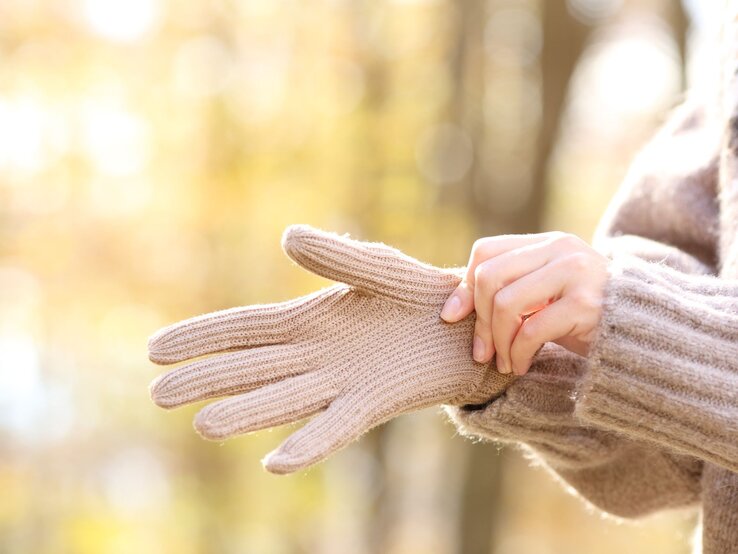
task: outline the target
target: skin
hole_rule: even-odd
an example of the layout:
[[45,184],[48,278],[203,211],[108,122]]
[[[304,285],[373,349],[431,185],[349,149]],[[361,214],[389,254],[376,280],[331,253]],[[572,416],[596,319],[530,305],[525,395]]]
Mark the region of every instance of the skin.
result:
[[526,374],[538,349],[546,342],[554,342],[583,357],[588,354],[601,318],[605,286],[608,278],[608,259],[575,235],[558,232],[540,234],[495,236],[479,239],[473,245],[465,278],[445,303],[440,316],[447,322],[457,322],[476,310],[476,322],[472,350],[475,361],[487,363],[496,355],[497,368],[502,373]]

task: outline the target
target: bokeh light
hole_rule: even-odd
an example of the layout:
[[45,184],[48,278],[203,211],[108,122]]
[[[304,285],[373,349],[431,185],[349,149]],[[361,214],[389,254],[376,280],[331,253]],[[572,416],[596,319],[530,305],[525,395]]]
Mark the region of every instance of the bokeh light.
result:
[[573,87],[581,87],[586,90],[574,90],[574,95],[580,100],[576,106],[584,112],[577,116],[604,133],[610,133],[626,119],[641,116],[664,108],[680,88],[680,74],[678,54],[675,43],[660,23],[656,21],[651,24],[642,22],[614,28],[610,32],[616,36],[604,37],[592,46],[590,53],[582,62],[579,70],[581,78],[575,80]]
[[157,20],[159,13],[159,6],[157,0],[128,0],[121,2],[114,0],[84,0],[84,13],[87,21],[93,31],[106,38],[116,41],[134,41],[141,38],[151,31]]
[[83,108],[83,137],[84,149],[98,172],[102,175],[117,177],[130,176],[141,172],[145,167],[151,152],[149,133],[146,121],[141,117],[123,107],[102,105],[91,102]]

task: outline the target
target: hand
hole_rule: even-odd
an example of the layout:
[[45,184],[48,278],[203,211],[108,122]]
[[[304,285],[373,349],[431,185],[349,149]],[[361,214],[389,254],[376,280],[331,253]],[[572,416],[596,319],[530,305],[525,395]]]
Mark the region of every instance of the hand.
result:
[[232,396],[207,406],[196,416],[195,427],[204,437],[217,440],[317,415],[264,460],[267,470],[277,473],[291,472],[314,464],[375,426],[405,412],[444,403],[461,405],[484,402],[501,394],[511,379],[472,359],[470,347],[475,317],[468,317],[451,326],[438,317],[443,303],[461,280],[456,272],[428,266],[384,245],[359,242],[299,225],[287,229],[282,242],[286,253],[299,264],[316,274],[344,282],[302,298],[277,304],[242,307],[201,316],[172,325],[156,333],[149,341],[149,358],[159,364],[175,363],[208,354],[217,354],[174,369],[151,384],[151,397],[157,405],[168,408],[210,398]]
[[588,353],[602,314],[603,293],[608,277],[608,260],[575,235],[555,232],[542,234],[497,236],[477,240],[473,246],[465,278],[445,303],[441,316],[448,322],[460,321],[475,310],[477,315],[473,343],[474,359],[482,363],[488,362],[496,354],[496,366],[501,373],[526,374],[536,353],[545,342],[555,342],[573,352],[584,356]]

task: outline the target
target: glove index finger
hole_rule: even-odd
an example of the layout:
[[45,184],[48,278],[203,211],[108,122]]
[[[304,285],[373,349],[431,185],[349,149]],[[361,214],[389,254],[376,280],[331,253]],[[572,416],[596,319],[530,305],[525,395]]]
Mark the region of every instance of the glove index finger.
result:
[[287,228],[282,239],[282,245],[285,252],[296,263],[315,274],[351,285],[358,289],[384,296],[403,303],[429,305],[441,305],[460,282],[460,278],[454,271],[441,269],[419,261],[385,244],[359,241],[343,236],[319,230],[306,225],[294,225]]
[[170,364],[212,353],[279,344],[289,341],[298,329],[302,329],[313,321],[316,306],[324,307],[327,302],[334,302],[341,298],[350,289],[344,285],[336,285],[305,296],[279,303],[247,306],[229,309],[198,316],[173,324],[158,331],[149,338],[148,347],[150,360],[158,364]]

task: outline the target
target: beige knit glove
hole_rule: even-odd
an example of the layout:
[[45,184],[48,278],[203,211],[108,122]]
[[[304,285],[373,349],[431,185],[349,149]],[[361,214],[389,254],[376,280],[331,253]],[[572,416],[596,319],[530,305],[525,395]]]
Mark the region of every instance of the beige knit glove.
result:
[[291,226],[283,236],[283,249],[292,259],[310,271],[342,283],[301,298],[275,304],[241,307],[192,318],[160,330],[149,340],[149,358],[158,364],[169,364],[208,354],[219,354],[186,364],[156,379],[151,386],[151,397],[158,406],[169,408],[209,398],[227,396],[231,398],[208,405],[195,417],[195,427],[204,437],[215,440],[288,423],[322,412],[290,437],[264,459],[265,468],[274,473],[290,473],[320,461],[375,426],[402,413],[444,403],[461,405],[482,403],[502,393],[511,377],[497,373],[493,365],[474,363],[471,353],[474,316],[455,324],[444,323],[439,316],[442,305],[459,282],[458,271],[440,269],[415,260],[383,244],[359,242],[304,226]]

